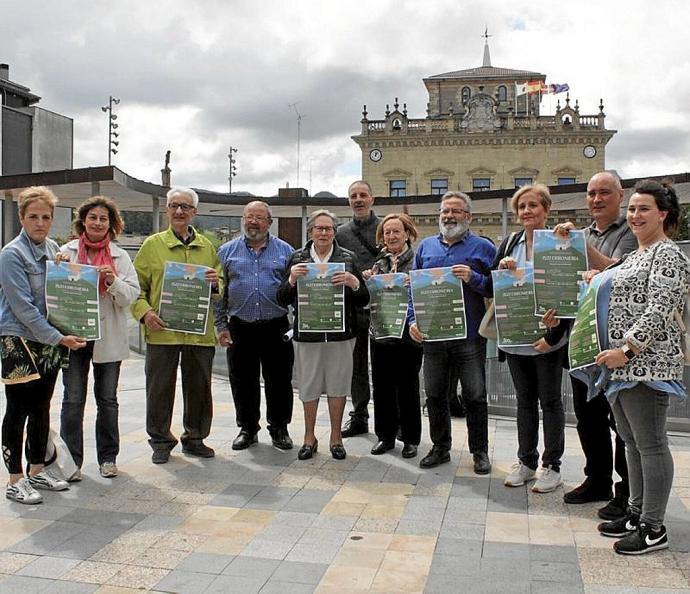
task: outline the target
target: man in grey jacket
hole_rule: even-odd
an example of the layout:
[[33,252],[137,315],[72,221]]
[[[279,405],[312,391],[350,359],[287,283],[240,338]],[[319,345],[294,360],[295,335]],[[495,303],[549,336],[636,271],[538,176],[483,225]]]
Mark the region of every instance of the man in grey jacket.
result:
[[[359,271],[371,269],[379,250],[376,245],[376,230],[380,221],[372,209],[374,201],[373,193],[370,184],[363,180],[357,180],[348,187],[348,200],[353,213],[353,220],[338,227],[336,240],[339,245],[355,253]],[[368,331],[369,323],[369,310],[361,308],[358,312],[358,327],[355,348],[353,354],[353,374],[351,386],[351,393],[353,408],[342,432],[343,437],[349,437],[368,432],[368,405],[370,398],[368,351],[369,345]]]

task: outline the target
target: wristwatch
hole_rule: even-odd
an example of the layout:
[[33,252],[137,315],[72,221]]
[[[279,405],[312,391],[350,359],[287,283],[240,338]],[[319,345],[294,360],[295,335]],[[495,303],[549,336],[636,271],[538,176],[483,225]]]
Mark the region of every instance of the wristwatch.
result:
[[621,350],[625,356],[628,361],[629,361],[635,357],[635,353],[633,351],[628,345],[626,342],[621,348]]

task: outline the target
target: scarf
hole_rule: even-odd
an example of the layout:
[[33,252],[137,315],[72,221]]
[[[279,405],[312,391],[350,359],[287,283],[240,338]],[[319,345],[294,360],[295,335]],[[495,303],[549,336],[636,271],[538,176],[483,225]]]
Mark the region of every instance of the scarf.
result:
[[[117,276],[115,264],[111,254],[109,246],[110,242],[110,236],[108,233],[104,239],[98,242],[91,242],[87,237],[85,233],[82,233],[79,238],[78,252],[77,257],[77,263],[96,266],[109,265],[113,271],[113,273]],[[99,275],[99,293],[103,295],[106,291],[105,275]],[[89,263],[87,249],[95,250],[95,254]]]

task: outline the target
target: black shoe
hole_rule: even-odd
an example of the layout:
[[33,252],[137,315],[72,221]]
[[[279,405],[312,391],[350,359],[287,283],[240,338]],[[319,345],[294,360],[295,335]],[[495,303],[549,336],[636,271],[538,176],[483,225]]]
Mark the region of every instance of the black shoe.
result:
[[564,494],[563,500],[567,504],[582,504],[597,501],[608,501],[612,499],[612,492],[610,487],[603,488],[595,485],[588,477],[583,483],[574,489]]
[[303,460],[312,459],[313,455],[317,453],[318,447],[318,442],[317,440],[312,444],[308,444],[304,443],[298,452],[298,459]]
[[372,447],[371,452],[372,455],[380,455],[395,448],[395,442],[383,441],[379,441]]
[[232,442],[232,450],[243,450],[258,442],[258,438],[256,434],[257,433],[251,434],[243,429],[238,435]]
[[598,517],[605,520],[611,521],[626,517],[627,507],[627,501],[614,497],[608,504],[598,510],[597,513]]
[[166,464],[169,460],[170,454],[170,450],[166,449],[155,449],[152,454],[152,464]]
[[276,428],[269,431],[271,435],[272,441],[272,445],[277,448],[283,450],[289,450],[293,448],[293,442],[288,433],[287,429],[283,428]]
[[432,468],[441,465],[441,464],[450,462],[450,454],[448,450],[434,445],[427,455],[421,460],[419,464],[421,468]]
[[418,450],[417,445],[411,444],[404,444],[402,451],[402,458],[413,458],[417,456]]
[[491,463],[488,456],[487,452],[479,452],[473,454],[474,470],[475,474],[485,475],[491,473]]
[[365,434],[369,432],[368,427],[368,423],[351,417],[344,426],[342,430],[342,437],[347,438],[352,437],[358,435]]
[[346,457],[346,450],[342,444],[335,444],[330,446],[330,451],[333,458],[337,460],[344,460]]
[[621,539],[614,543],[613,547],[616,553],[627,555],[638,555],[648,553],[654,551],[668,548],[668,540],[665,526],[662,525],[659,530],[652,530],[646,523],[640,523],[636,531]]
[[597,529],[601,535],[616,538],[621,538],[636,531],[639,524],[639,515],[629,512],[622,517],[613,521],[601,523],[597,526]]
[[181,451],[185,454],[203,458],[211,458],[215,456],[215,451],[211,448],[203,443],[202,441],[184,444]]

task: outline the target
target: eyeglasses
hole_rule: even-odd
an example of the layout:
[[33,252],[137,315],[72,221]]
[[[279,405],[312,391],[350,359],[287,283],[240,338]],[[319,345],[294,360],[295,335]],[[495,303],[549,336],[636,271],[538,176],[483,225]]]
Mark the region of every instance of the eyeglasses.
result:
[[258,215],[247,215],[243,216],[244,221],[254,222],[258,222],[260,223],[269,220],[269,217]]
[[192,205],[184,203],[171,203],[167,205],[167,209],[174,211],[180,209],[184,212],[187,212],[191,210],[194,210],[195,207]]
[[330,233],[335,231],[335,228],[331,226],[315,226],[314,225],[313,230],[320,233]]
[[439,211],[442,216],[448,216],[450,213],[454,216],[469,215],[471,211],[464,209],[440,209]]

